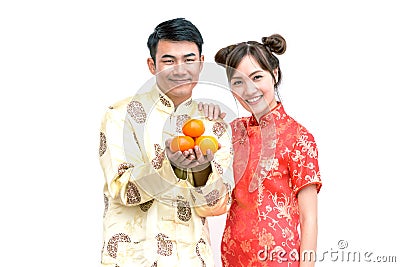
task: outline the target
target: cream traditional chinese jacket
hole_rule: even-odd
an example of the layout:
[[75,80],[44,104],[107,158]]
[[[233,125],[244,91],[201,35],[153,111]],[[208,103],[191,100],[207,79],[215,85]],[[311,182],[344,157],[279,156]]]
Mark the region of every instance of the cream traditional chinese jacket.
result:
[[168,159],[164,153],[165,140],[176,135],[183,135],[181,131],[182,124],[190,118],[202,118],[202,113],[198,111],[198,104],[190,98],[176,108],[172,101],[155,86],[150,91],[141,93],[118,102],[107,109],[101,125],[99,156],[105,179],[104,192],[105,207],[102,258],[102,266],[169,266],[214,266],[213,254],[211,248],[206,216],[219,215],[229,210],[231,191],[234,186],[232,167],[233,154],[230,126],[221,121],[211,121],[204,119],[206,131],[203,135],[213,135],[221,145],[212,162],[212,171],[205,186],[194,188],[190,171],[186,180],[177,178]]

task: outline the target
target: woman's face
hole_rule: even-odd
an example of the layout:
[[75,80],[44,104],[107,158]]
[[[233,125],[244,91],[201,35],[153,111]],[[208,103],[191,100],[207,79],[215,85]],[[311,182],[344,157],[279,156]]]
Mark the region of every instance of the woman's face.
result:
[[[277,105],[277,101],[275,99],[274,85],[275,83],[273,78],[269,72],[265,70],[264,71],[252,56],[245,56],[242,60],[234,72],[230,82],[231,89],[235,97],[247,111],[251,112],[257,119],[267,113]],[[277,68],[273,72],[277,81]]]

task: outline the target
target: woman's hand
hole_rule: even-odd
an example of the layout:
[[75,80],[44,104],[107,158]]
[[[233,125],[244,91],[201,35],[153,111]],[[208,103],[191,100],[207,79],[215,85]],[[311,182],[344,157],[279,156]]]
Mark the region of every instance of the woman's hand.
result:
[[207,117],[208,117],[209,120],[216,120],[219,118],[224,119],[226,115],[226,113],[225,112],[221,112],[219,105],[215,105],[211,103],[205,103],[199,102],[198,106],[198,110],[204,112],[204,116]]

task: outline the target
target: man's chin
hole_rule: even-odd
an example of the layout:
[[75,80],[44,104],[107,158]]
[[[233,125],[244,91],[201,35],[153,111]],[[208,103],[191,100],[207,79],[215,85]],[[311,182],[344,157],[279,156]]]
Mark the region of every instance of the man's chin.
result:
[[197,83],[198,82],[188,81],[186,82],[184,82],[171,84],[171,88],[186,87],[191,87],[193,88]]
[[191,94],[193,89],[196,84],[196,83],[191,82],[189,83],[185,83],[173,86],[174,87],[170,87],[169,92],[175,94]]

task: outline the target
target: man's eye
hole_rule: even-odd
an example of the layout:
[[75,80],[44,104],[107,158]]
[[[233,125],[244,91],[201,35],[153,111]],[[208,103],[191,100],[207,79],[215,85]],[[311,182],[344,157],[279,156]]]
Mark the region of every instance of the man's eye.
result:
[[188,63],[192,63],[195,62],[195,59],[191,59],[190,58],[186,59],[187,64]]
[[172,64],[173,62],[173,60],[163,60],[163,63],[168,64]]

